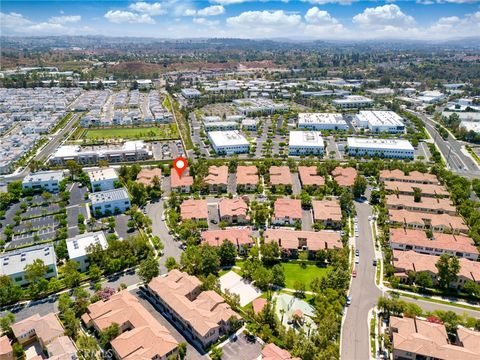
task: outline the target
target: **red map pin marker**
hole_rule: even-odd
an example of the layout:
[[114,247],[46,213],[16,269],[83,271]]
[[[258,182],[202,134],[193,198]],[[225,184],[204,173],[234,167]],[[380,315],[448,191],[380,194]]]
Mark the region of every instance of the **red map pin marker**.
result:
[[173,166],[177,173],[180,179],[182,176],[182,175],[188,164],[188,162],[186,158],[180,157],[178,158],[176,158],[173,163]]

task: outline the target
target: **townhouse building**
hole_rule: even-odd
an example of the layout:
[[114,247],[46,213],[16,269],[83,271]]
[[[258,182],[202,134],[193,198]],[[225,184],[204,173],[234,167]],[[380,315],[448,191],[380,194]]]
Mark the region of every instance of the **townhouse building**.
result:
[[250,222],[250,217],[248,214],[249,208],[247,203],[242,197],[237,197],[232,199],[224,198],[220,199],[218,203],[219,216],[221,221],[230,224],[245,224]]
[[297,222],[302,222],[302,215],[301,200],[297,199],[280,198],[275,201],[274,206],[274,212],[272,222],[272,224],[277,225],[288,225],[293,226]]

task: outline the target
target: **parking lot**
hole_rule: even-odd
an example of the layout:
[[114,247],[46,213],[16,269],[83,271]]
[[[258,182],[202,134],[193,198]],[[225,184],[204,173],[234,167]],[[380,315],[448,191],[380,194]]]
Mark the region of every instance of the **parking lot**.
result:
[[152,142],[152,149],[153,155],[155,160],[169,160],[174,159],[181,156],[184,156],[184,152],[181,140],[173,140],[169,141],[156,141]]
[[232,339],[222,347],[223,353],[222,360],[253,360],[257,359],[261,355],[262,345],[259,341],[253,340],[248,340],[243,332],[236,337],[236,341]]

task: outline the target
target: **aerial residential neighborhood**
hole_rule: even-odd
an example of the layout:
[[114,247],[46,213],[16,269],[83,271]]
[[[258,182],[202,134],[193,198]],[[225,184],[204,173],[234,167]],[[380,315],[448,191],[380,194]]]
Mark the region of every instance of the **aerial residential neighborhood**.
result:
[[190,1],[42,2],[2,0],[0,30],[0,360],[184,360],[428,360],[480,360],[480,13],[477,1]]

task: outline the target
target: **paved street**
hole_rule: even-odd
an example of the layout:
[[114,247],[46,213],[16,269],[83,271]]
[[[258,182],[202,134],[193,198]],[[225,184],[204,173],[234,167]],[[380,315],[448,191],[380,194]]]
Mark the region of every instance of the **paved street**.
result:
[[172,256],[179,262],[182,251],[179,247],[180,242],[176,242],[173,238],[168,232],[169,231],[164,221],[162,221],[162,216],[164,208],[164,200],[159,200],[158,202],[152,203],[147,204],[146,208],[147,214],[152,220],[152,233],[160,238],[164,245],[164,254],[160,259],[160,268],[162,273],[166,273],[166,269],[164,265],[167,257]]
[[361,203],[355,202],[358,219],[359,236],[356,240],[356,247],[360,252],[360,263],[355,266],[357,273],[357,277],[353,279],[350,291],[352,302],[348,308],[342,332],[341,358],[347,360],[352,360],[369,359],[369,335],[368,312],[375,306],[378,299],[382,293],[375,283],[375,278],[376,268],[372,264],[374,257],[374,249],[372,235],[369,223],[368,218],[372,213],[371,206],[365,203]]

